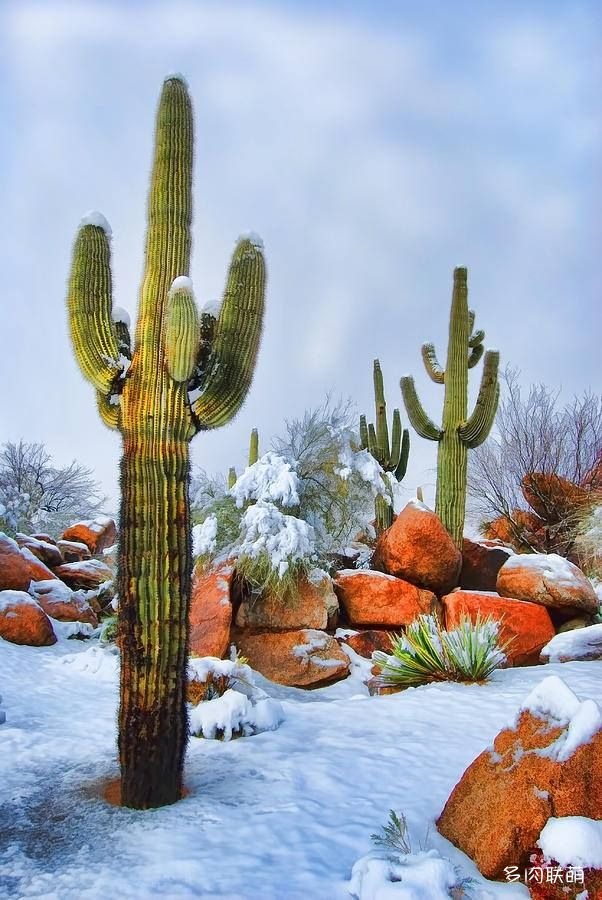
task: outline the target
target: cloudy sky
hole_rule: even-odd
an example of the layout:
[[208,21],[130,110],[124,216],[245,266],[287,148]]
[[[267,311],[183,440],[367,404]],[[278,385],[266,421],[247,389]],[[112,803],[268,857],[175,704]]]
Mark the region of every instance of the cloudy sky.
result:
[[[174,70],[186,74],[195,106],[196,132],[194,252],[191,272],[200,304],[221,294],[231,248],[238,234],[253,229],[264,238],[269,269],[266,324],[256,377],[246,405],[232,425],[193,441],[192,459],[213,473],[243,462],[250,429],[258,426],[264,448],[289,419],[320,403],[327,392],[353,398],[359,411],[372,411],[372,359],[381,358],[390,410],[400,403],[399,377],[413,372],[424,404],[435,420],[441,415],[442,389],[428,381],[420,360],[421,342],[433,339],[445,360],[452,268],[468,265],[470,300],[489,347],[500,349],[502,360],[520,368],[524,384],[540,380],[570,395],[600,386],[600,166],[602,135],[600,47],[602,24],[598,1],[392,2],[227,2],[5,2],[0,5],[0,104],[4,126],[0,150],[2,213],[1,267],[0,440],[44,441],[60,464],[76,458],[92,468],[115,502],[120,438],[104,428],[97,416],[92,388],[81,378],[69,345],[64,298],[72,243],[79,218],[89,209],[100,209],[112,225],[115,301],[134,315],[142,264],[146,196],[155,108],[163,77]],[[434,446],[414,436],[407,486],[433,485]]]

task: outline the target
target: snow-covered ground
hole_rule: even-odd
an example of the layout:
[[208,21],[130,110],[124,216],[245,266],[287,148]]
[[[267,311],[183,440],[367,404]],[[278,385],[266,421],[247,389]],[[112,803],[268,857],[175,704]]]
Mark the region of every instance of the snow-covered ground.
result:
[[117,657],[93,644],[62,639],[50,648],[19,647],[0,640],[0,692],[7,721],[0,728],[0,897],[81,900],[96,898],[192,897],[265,900],[334,900],[347,897],[353,863],[372,849],[370,835],[387,822],[390,808],[406,815],[414,848],[435,848],[474,881],[470,896],[480,898],[528,897],[525,886],[484,881],[468,858],[437,834],[433,823],[458,779],[471,761],[515,715],[518,707],[535,685],[550,674],[558,674],[581,699],[599,697],[602,662],[576,662],[495,672],[487,686],[431,685],[393,696],[369,697],[356,669],[350,678],[331,687],[308,692],[274,686],[257,676],[257,682],[282,704],[286,719],[278,729],[225,743],[191,738],[186,767],[187,798],[172,807],[142,813],[110,806],[100,797],[100,785],[117,774],[116,745]]

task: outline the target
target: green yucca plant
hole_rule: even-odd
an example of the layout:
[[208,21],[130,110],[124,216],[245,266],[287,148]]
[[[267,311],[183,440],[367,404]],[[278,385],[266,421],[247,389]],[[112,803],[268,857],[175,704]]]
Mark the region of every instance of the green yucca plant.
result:
[[376,650],[372,659],[380,670],[379,681],[383,686],[400,687],[416,686],[435,681],[481,682],[487,679],[493,670],[505,662],[505,655],[509,642],[499,643],[499,622],[493,618],[483,618],[479,615],[474,623],[468,616],[462,616],[459,627],[445,632],[436,616],[422,615],[409,625],[404,635],[391,635],[392,655]]

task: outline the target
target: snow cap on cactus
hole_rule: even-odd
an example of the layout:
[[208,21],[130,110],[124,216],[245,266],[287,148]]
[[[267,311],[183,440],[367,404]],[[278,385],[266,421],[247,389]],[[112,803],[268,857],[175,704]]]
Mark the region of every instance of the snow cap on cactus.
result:
[[112,230],[107,220],[103,214],[95,210],[91,210],[83,216],[80,222],[80,228],[89,225],[96,227],[101,228],[108,237],[112,237]]

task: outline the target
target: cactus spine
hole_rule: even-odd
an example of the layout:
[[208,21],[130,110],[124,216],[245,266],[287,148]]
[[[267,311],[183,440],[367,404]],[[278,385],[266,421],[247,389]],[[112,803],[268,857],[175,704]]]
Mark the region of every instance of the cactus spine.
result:
[[[399,483],[406,473],[410,444],[409,432],[405,428],[402,433],[400,413],[398,409],[394,409],[392,427],[391,442],[389,438],[383,378],[379,360],[375,359],[373,365],[373,373],[375,404],[375,424],[367,424],[365,415],[360,417],[360,439],[362,449],[367,449],[386,472],[391,472]],[[378,534],[390,527],[393,521],[394,514],[392,502],[388,503],[384,497],[380,495],[375,499],[376,529]]]
[[193,140],[192,108],[187,88],[181,77],[169,77],[164,84],[157,112],[154,160],[149,195],[145,263],[133,353],[124,323],[113,324],[109,237],[96,216],[83,221],[75,243],[68,298],[69,318],[75,353],[82,372],[96,387],[100,415],[106,424],[121,431],[123,442],[118,570],[121,655],[119,738],[122,804],[141,809],[173,803],[181,797],[183,762],[188,733],[185,700],[189,600],[192,562],[189,499],[189,441],[197,432],[226,423],[239,409],[250,386],[262,325],[265,269],[261,248],[256,240],[241,238],[235,249],[219,317],[197,313],[188,276],[191,244]]
[[425,412],[417,396],[413,378],[407,375],[401,379],[401,388],[406,409],[412,425],[421,437],[438,442],[438,456],[436,498],[436,512],[460,549],[462,545],[465,511],[468,450],[479,446],[488,436],[495,417],[499,395],[498,373],[499,352],[490,350],[485,353],[480,389],[473,413],[468,417],[468,370],[476,365],[483,354],[484,331],[473,332],[475,313],[467,308],[467,268],[456,268],[454,272],[452,302],[450,319],[447,361],[445,371],[439,366],[433,343],[423,344],[422,355],[426,370],[432,380],[445,386],[442,427],[435,425]]

